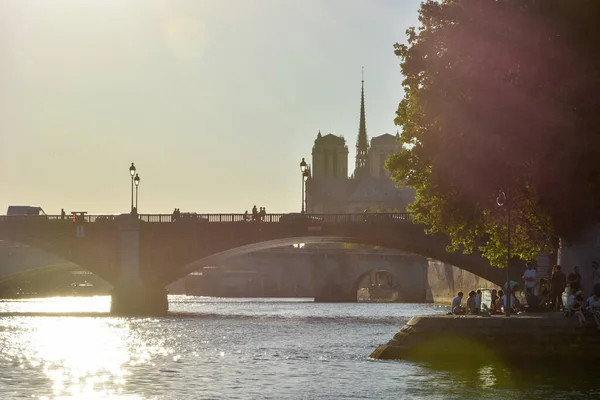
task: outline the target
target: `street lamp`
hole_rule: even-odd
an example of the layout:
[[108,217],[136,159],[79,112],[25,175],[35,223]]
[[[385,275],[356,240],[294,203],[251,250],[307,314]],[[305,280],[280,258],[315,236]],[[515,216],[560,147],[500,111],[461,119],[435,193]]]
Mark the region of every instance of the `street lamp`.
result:
[[304,158],[301,159],[300,165],[302,181],[302,198],[301,213],[304,214],[305,212],[305,199],[304,201],[305,195],[305,182],[307,178],[307,176],[305,176],[307,169],[307,164]]
[[134,204],[133,200],[134,194],[134,177],[136,174],[136,167],[135,167],[133,162],[132,162],[130,168],[129,166],[129,170],[131,178],[131,211],[133,211]]
[[511,208],[510,197],[508,187],[506,191],[500,190],[497,198],[497,205],[501,207],[506,204],[507,208],[507,263],[506,267],[507,279],[505,297],[506,295],[505,315],[510,317],[511,298],[510,267],[510,262],[511,254],[510,256],[511,236]]
[[302,172],[303,182],[303,213],[305,209],[307,212],[307,207],[306,202],[307,204],[306,187],[306,183],[310,175],[310,169],[305,169],[303,173]]
[[137,214],[138,212],[138,191],[140,180],[139,175],[136,173],[134,180],[136,193],[135,194],[135,208]]

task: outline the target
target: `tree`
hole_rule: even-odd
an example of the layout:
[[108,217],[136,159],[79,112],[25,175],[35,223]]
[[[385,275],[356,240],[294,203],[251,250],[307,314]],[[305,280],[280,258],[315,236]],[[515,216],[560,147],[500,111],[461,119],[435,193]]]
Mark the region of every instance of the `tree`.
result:
[[596,0],[453,0],[437,1],[429,0],[422,3],[419,12],[420,27],[407,29],[408,45],[395,44],[395,52],[401,59],[405,96],[398,107],[395,123],[404,127],[400,140],[406,144],[406,150],[391,157],[386,166],[396,181],[416,188],[416,199],[409,209],[415,213],[417,221],[429,225],[428,232],[445,232],[452,240],[451,250],[470,252],[478,248],[495,266],[505,266],[507,236],[505,207],[497,207],[498,189],[509,190],[512,209],[511,253],[524,259],[531,259],[555,247],[559,236],[572,239],[600,218],[600,52],[600,26],[600,2]]

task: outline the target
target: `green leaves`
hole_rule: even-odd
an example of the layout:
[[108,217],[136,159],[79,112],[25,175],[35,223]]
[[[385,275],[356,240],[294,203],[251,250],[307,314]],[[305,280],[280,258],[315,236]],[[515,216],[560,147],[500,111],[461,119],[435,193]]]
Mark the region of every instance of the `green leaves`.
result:
[[600,51],[600,31],[595,22],[600,19],[600,2],[589,0],[574,2],[567,0],[455,0],[438,1],[427,0],[420,7],[421,27],[407,30],[408,45],[394,45],[395,54],[400,57],[405,95],[397,110],[395,122],[403,128],[400,140],[406,144],[406,150],[390,158],[386,165],[396,182],[416,188],[416,198],[410,209],[431,233],[443,232],[452,239],[450,250],[479,251],[494,265],[506,266],[508,233],[506,207],[496,205],[497,190],[510,188],[511,214],[511,254],[528,260],[555,248],[558,236],[573,238],[600,218],[600,119],[596,110],[600,109]]

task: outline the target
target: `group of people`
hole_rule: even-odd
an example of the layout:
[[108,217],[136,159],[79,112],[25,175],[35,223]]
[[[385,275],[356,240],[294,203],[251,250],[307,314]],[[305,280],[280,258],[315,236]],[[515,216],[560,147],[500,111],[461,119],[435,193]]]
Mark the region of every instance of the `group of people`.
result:
[[[457,296],[453,299],[451,307],[451,313],[459,315],[470,314],[477,315],[482,313],[482,292],[479,288],[477,291],[469,291],[466,306],[461,305],[464,297],[464,292],[458,292]],[[483,306],[483,309],[487,308],[487,312],[491,314],[496,314],[503,313],[508,302],[503,290],[499,290],[493,289],[491,292],[491,299],[489,309],[487,305]],[[513,313],[521,310],[521,305],[514,295],[510,294],[510,306]]]
[[[252,215],[249,214],[248,210],[245,211],[244,216],[244,221],[253,221],[258,222],[263,221],[266,214],[266,208],[261,206],[259,210],[255,204],[252,209]],[[175,208],[172,214],[172,221],[177,221],[181,219],[182,215],[179,208]],[[185,214],[185,215],[189,216],[189,214]]]
[[[598,264],[595,260],[592,264],[592,275],[591,277],[593,290],[590,296],[584,298],[581,281],[582,279],[578,265],[574,267],[572,272],[567,276],[561,271],[560,265],[556,265],[553,269],[552,277],[550,281],[550,286],[553,309],[556,311],[564,311],[568,317],[576,317],[579,328],[593,322],[598,330],[600,330],[600,274],[598,271]],[[566,306],[562,303],[562,292],[566,292],[568,296]]]
[[594,288],[594,293],[586,299],[584,299],[583,291],[579,290],[573,294],[570,295],[568,299],[565,312],[567,316],[573,316],[577,318],[578,324],[579,327],[583,327],[589,322],[593,321],[597,329],[600,330],[600,285],[596,285]]
[[[549,308],[554,311],[564,311],[565,307],[563,303],[563,293],[567,292],[567,296],[573,295],[582,289],[580,270],[578,266],[574,267],[572,272],[567,276],[562,270],[561,265],[555,265],[552,270],[551,279],[540,279],[539,288],[540,303],[541,308]],[[592,284],[595,286],[600,283],[600,275],[594,276],[597,269],[597,265],[594,261],[592,265]]]
[[469,291],[468,298],[466,303],[466,307],[462,307],[462,302],[464,295],[463,291],[458,292],[457,296],[453,299],[451,309],[453,314],[479,314],[481,311],[481,306],[482,294],[480,290],[475,291]]
[[247,210],[245,211],[244,216],[244,220],[247,221],[253,220],[251,221],[258,222],[263,221],[266,214],[266,208],[261,206],[259,211],[256,205],[254,205],[252,209],[252,214],[251,218]]
[[[512,313],[526,310],[525,303],[529,310],[541,310],[564,311],[566,315],[576,317],[580,327],[592,321],[600,331],[600,273],[597,262],[592,262],[592,275],[593,293],[586,299],[582,290],[582,278],[579,267],[575,266],[567,276],[562,270],[561,265],[555,265],[552,269],[552,273],[550,279],[537,279],[537,271],[532,262],[527,262],[525,271],[522,276],[524,289],[522,293],[525,302],[521,302],[514,293],[520,292],[519,284],[513,281],[507,282],[505,286],[511,284],[511,293],[508,305],[504,290],[491,289],[491,299],[483,307],[491,314],[501,314],[509,307]],[[456,314],[478,314],[482,313],[482,301],[481,290],[469,292],[465,307],[461,304],[465,293],[459,292],[452,302],[451,313]],[[566,305],[563,304],[563,296],[565,292],[568,299]]]

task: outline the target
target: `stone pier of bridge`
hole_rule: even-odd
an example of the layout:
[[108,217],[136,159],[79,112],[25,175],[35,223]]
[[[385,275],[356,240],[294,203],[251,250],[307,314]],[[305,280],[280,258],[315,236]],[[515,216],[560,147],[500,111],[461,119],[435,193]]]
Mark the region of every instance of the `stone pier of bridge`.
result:
[[118,217],[120,258],[119,275],[111,293],[111,313],[127,315],[158,315],[166,313],[168,309],[167,291],[162,285],[142,278],[140,271],[140,222],[136,214],[123,214]]

